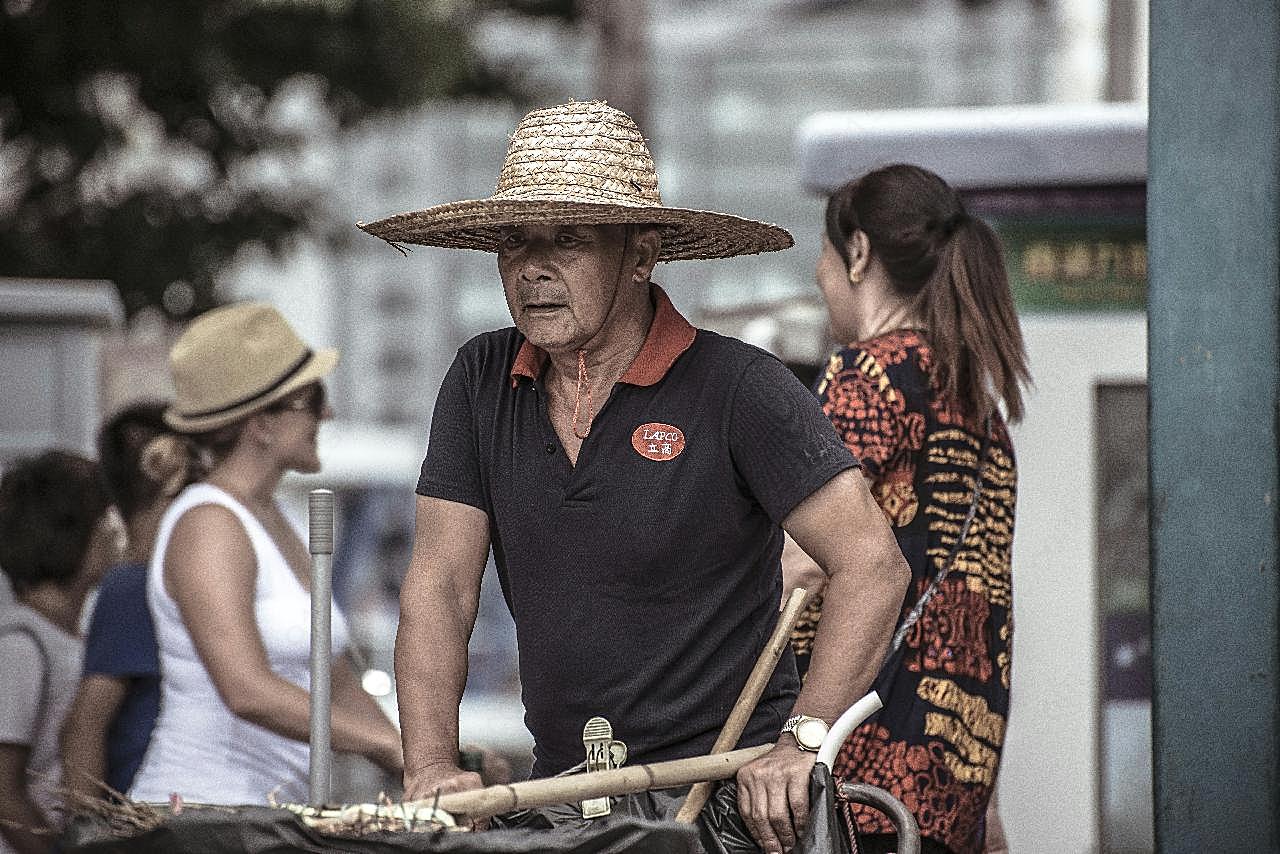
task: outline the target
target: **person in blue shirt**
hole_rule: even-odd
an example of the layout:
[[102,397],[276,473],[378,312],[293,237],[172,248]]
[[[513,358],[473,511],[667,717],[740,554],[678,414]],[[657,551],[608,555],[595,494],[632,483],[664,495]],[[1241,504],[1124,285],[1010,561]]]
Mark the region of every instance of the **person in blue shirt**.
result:
[[145,595],[146,570],[159,519],[173,494],[185,484],[162,483],[158,457],[181,450],[162,419],[163,404],[147,402],[129,406],[104,423],[98,435],[97,447],[102,475],[127,526],[128,544],[124,562],[111,570],[101,584],[85,643],[83,677],[62,731],[62,754],[65,786],[83,794],[105,795],[101,781],[120,794],[127,791],[145,753],[159,709],[159,667],[154,630]]

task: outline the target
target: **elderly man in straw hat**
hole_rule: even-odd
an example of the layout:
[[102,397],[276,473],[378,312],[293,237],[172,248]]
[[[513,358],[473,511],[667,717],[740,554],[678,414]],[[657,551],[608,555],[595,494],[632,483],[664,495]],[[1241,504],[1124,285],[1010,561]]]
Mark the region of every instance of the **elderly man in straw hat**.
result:
[[871,684],[903,599],[908,569],[852,458],[809,393],[775,357],[743,343],[692,327],[649,276],[657,262],[734,256],[789,248],[792,237],[778,227],[723,214],[664,206],[646,141],[628,116],[599,102],[578,102],[529,113],[513,136],[495,196],[400,214],[360,227],[385,241],[493,251],[515,327],[478,336],[462,347],[441,386],[419,483],[415,548],[404,585],[395,657],[409,798],[476,786],[480,779],[457,768],[458,704],[467,676],[467,644],[490,547],[517,630],[526,722],[535,739],[535,777],[555,774],[582,762],[584,722],[602,715],[639,763],[708,753],[776,618],[785,529],[828,573],[821,629],[803,691],[788,649],[752,716],[739,746],[776,742],[776,748],[738,773],[741,812],[764,849],[789,850],[807,817],[808,780],[815,758],[811,724],[804,740],[793,734],[801,715],[830,723]]

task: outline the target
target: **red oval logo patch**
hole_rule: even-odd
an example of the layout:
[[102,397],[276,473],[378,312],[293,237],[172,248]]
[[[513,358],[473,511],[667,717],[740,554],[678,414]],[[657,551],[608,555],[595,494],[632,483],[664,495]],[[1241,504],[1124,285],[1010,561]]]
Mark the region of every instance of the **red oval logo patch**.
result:
[[674,426],[657,422],[640,425],[632,434],[632,447],[642,456],[650,460],[665,461],[673,459],[681,453],[685,446],[685,438],[683,432]]

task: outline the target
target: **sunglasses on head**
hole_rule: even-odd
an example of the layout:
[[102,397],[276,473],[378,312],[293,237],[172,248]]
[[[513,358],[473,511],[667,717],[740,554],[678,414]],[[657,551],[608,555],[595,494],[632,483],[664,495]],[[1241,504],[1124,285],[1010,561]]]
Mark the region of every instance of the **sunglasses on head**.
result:
[[322,417],[327,403],[327,399],[324,387],[321,383],[315,383],[306,387],[301,391],[293,396],[283,399],[268,407],[269,411],[286,412],[308,412],[317,418]]

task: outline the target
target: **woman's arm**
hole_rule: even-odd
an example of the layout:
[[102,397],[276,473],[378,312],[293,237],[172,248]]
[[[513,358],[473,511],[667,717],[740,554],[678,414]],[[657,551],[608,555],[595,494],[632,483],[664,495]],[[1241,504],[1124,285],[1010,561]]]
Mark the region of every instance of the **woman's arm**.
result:
[[986,813],[986,839],[984,847],[984,854],[1008,854],[1009,848],[1003,824],[999,812],[997,794],[993,789]]
[[[309,738],[309,693],[272,671],[254,616],[254,592],[258,568],[251,542],[236,516],[227,508],[213,504],[196,506],[185,513],[175,526],[164,559],[164,581],[168,592],[177,604],[186,627],[220,697],[234,715],[288,738],[305,741]],[[332,708],[331,730],[334,749],[364,755],[383,767],[396,768],[399,761],[399,743],[393,728],[370,728],[364,715],[344,704]]]
[[379,734],[388,747],[381,759],[373,759],[386,770],[398,776],[403,770],[403,757],[401,749],[399,732],[371,695],[363,689],[358,675],[349,657],[342,655],[335,658],[332,666],[331,677],[332,708],[351,715],[367,732]]
[[106,779],[106,746],[109,730],[116,718],[127,694],[129,682],[124,679],[92,673],[84,675],[61,730],[61,751],[63,771],[63,785],[79,795],[101,798],[105,793],[98,784]]
[[43,814],[31,800],[27,784],[26,768],[30,751],[27,745],[0,742],[0,838],[21,854],[45,854],[51,850],[52,836],[40,835],[33,830],[48,830]]

